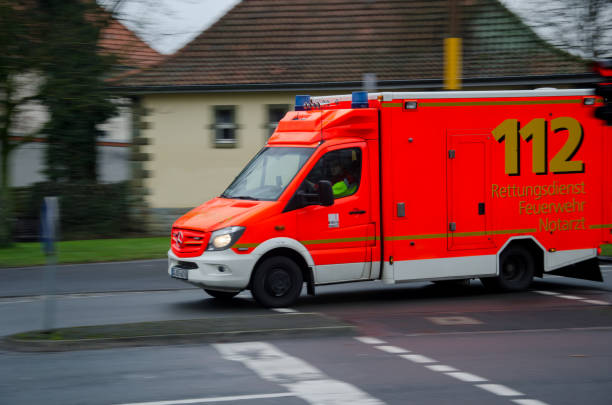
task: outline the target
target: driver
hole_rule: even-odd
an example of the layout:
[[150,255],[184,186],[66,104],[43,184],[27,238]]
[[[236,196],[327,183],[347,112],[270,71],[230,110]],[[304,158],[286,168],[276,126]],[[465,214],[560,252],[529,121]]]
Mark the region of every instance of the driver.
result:
[[357,186],[357,182],[354,176],[347,170],[342,166],[339,160],[335,160],[331,168],[331,177],[332,189],[334,198],[340,198],[346,196],[351,195],[356,192]]

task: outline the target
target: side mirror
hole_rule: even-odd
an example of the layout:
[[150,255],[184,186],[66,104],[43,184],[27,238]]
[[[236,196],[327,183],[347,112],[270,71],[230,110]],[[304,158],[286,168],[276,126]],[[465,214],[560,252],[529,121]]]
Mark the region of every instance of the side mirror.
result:
[[318,184],[319,199],[320,205],[325,206],[330,206],[334,204],[334,198],[333,194],[332,185],[330,181],[326,180],[320,180]]

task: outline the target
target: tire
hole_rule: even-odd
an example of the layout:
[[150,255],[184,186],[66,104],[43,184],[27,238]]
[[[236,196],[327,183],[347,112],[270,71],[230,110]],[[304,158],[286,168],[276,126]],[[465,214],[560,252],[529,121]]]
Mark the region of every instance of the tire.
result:
[[481,280],[485,287],[501,291],[521,291],[526,289],[530,286],[534,276],[535,268],[535,261],[532,254],[525,248],[521,246],[513,246],[508,248],[500,255],[499,272],[499,276],[490,278],[482,278]]
[[205,289],[203,290],[209,295],[217,299],[224,300],[230,300],[240,292],[232,292],[215,290]]
[[251,292],[256,301],[264,307],[286,307],[291,305],[296,302],[301,292],[303,284],[303,278],[301,270],[297,264],[291,259],[280,256],[267,258],[258,266],[253,276],[251,284]]

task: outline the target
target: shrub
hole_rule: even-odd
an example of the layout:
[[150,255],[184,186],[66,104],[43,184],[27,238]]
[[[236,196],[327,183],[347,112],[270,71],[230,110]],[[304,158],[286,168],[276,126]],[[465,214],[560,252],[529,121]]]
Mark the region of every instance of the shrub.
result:
[[34,227],[37,233],[40,221],[40,212],[44,197],[49,196],[57,196],[59,201],[60,219],[60,236],[62,240],[125,236],[133,233],[137,228],[131,219],[129,205],[129,187],[127,182],[111,184],[72,184],[45,182],[35,184],[29,187],[14,190],[16,205],[17,227],[18,239],[20,231],[31,234]]

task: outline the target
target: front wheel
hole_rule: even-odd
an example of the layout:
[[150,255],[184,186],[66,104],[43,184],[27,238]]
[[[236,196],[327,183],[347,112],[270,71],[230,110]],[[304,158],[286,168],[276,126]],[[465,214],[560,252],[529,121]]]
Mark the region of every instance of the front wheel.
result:
[[289,306],[297,300],[301,292],[303,283],[303,277],[299,266],[292,260],[285,257],[280,256],[268,258],[259,265],[254,274],[251,285],[251,291],[256,301],[265,307],[284,307]]
[[503,291],[519,291],[527,289],[532,282],[535,270],[535,262],[532,254],[525,248],[521,246],[514,246],[506,249],[500,256],[500,264],[499,276],[490,278],[482,278],[481,280],[486,287]]

